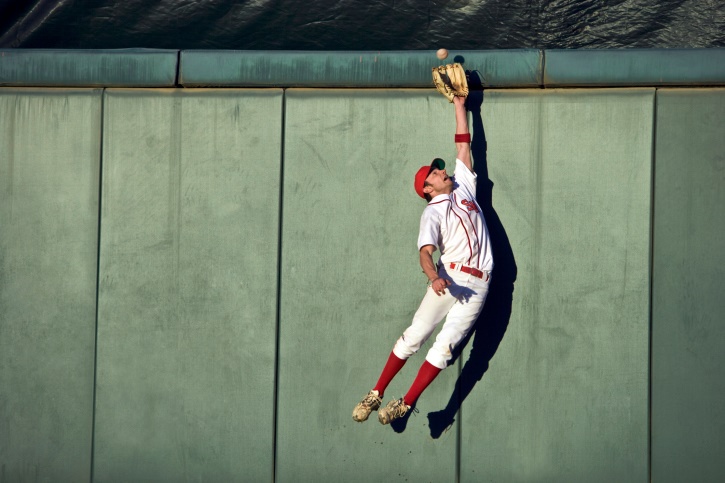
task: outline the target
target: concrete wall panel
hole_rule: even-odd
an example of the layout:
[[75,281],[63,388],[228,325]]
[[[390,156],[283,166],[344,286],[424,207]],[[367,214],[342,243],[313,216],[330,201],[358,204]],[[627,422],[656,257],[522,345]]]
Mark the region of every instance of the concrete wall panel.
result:
[[725,464],[722,455],[725,444],[725,324],[725,299],[721,283],[725,277],[725,156],[725,128],[725,89],[700,89],[696,90],[659,90],[657,96],[657,141],[656,145],[652,325],[652,481],[661,482],[691,481],[714,482],[725,480]]
[[0,89],[0,481],[88,481],[90,474],[94,363],[98,218],[98,191],[100,156],[101,90],[66,90]]
[[98,375],[95,462],[95,481],[269,481],[272,477],[273,445],[274,370],[276,327],[277,259],[282,98],[281,90],[249,91],[108,90],[105,98],[103,183],[98,344]]
[[647,481],[648,344],[650,173],[654,90],[567,91],[486,91],[483,106],[483,125],[488,142],[487,167],[493,182],[492,230],[496,263],[492,292],[476,333],[463,358],[463,391],[461,455],[461,481]]
[[[425,91],[287,90],[286,116],[279,364],[277,474],[279,482],[356,481],[456,481],[456,431],[439,440],[430,440],[424,410],[444,404],[453,390],[456,368],[443,372],[418,402],[421,413],[412,415],[405,427],[380,426],[375,413],[363,425],[351,419],[352,408],[377,380],[396,339],[409,324],[425,292],[427,280],[421,272],[416,244],[419,220],[426,203],[413,192],[413,177],[418,168],[437,156],[449,159],[455,154],[453,139],[455,125],[452,107],[439,96]],[[406,365],[387,390],[385,401],[404,395],[424,359],[427,345]]]

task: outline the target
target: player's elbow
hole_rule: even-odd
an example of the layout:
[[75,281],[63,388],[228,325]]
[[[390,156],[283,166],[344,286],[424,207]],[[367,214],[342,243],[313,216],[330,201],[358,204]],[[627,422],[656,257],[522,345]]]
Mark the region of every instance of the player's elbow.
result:
[[424,245],[420,250],[420,256],[423,257],[432,257],[433,253],[435,252],[436,248],[434,245]]

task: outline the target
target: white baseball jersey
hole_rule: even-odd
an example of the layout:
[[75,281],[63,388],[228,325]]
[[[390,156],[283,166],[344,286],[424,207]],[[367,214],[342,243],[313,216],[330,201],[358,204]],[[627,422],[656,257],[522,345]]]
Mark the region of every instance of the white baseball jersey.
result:
[[421,217],[418,244],[419,251],[424,245],[433,245],[441,252],[440,264],[459,263],[485,271],[493,270],[493,260],[489,235],[483,215],[476,199],[476,174],[470,171],[461,160],[457,159],[453,177],[454,189],[451,194],[440,194],[429,202]]

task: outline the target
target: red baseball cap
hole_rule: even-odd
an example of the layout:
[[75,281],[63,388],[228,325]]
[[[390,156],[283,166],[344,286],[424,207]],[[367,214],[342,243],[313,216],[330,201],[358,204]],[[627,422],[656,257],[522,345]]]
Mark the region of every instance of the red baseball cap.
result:
[[425,181],[428,176],[433,168],[441,170],[445,168],[445,161],[439,158],[435,158],[430,165],[421,167],[418,171],[415,176],[414,187],[416,192],[421,198],[425,199],[425,195],[424,191]]

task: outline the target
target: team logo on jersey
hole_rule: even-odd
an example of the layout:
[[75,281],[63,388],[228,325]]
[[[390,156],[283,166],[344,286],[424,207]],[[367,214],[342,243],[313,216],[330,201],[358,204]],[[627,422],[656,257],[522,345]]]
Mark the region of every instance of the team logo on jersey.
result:
[[475,202],[464,199],[464,200],[461,201],[461,204],[465,206],[469,212],[471,211],[478,212],[479,210]]

